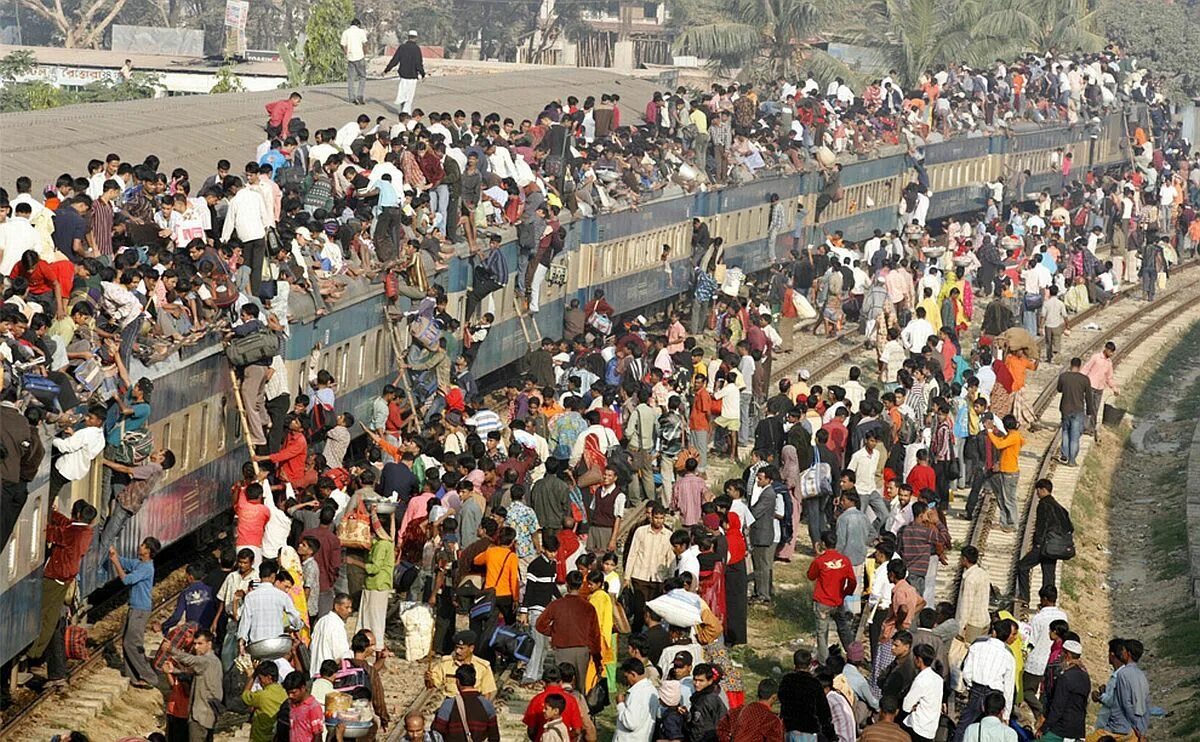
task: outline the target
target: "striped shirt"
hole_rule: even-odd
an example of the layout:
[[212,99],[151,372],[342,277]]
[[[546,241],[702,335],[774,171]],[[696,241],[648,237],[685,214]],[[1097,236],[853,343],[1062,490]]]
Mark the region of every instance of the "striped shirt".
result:
[[102,199],[96,199],[93,203],[91,214],[91,231],[96,249],[100,255],[112,257],[113,253],[112,242],[114,215],[114,211],[111,205]]
[[453,697],[445,699],[438,711],[432,725],[432,731],[439,733],[445,739],[488,740],[492,742],[499,742],[500,736],[495,706],[473,688],[461,691],[462,712],[460,712],[457,699]]

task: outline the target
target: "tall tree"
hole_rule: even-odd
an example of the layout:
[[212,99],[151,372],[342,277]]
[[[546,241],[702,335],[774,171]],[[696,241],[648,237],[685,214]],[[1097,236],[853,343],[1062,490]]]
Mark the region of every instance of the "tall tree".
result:
[[793,75],[802,65],[821,77],[850,74],[846,67],[813,44],[827,17],[833,0],[734,0],[730,3],[699,4],[685,10],[688,21],[674,43],[675,54],[691,54],[711,60],[716,67],[725,70],[741,68],[743,77],[770,78]]
[[306,84],[318,84],[345,79],[345,58],[340,43],[341,34],[354,18],[354,10],[351,0],[319,0],[312,7],[306,27],[306,38],[304,46],[304,80]]
[[20,6],[32,12],[49,23],[66,48],[96,47],[126,4],[126,0],[55,0],[18,0]]

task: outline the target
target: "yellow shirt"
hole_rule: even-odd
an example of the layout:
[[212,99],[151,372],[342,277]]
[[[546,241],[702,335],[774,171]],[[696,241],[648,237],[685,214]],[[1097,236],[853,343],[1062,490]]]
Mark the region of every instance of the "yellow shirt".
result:
[[689,118],[699,134],[708,134],[708,119],[701,109],[694,109],[690,114]]
[[[468,664],[456,662],[453,656],[449,655],[441,658],[430,666],[430,671],[434,687],[442,692],[445,698],[454,698],[458,693],[454,674],[458,666]],[[494,698],[497,688],[492,670],[489,664],[478,657],[472,656],[470,662],[476,669],[476,689],[485,696]]]

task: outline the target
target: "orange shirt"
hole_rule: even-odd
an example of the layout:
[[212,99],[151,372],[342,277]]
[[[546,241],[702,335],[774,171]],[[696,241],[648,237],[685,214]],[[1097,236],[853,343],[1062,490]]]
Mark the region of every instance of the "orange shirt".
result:
[[516,553],[510,548],[494,544],[473,559],[473,564],[485,566],[484,588],[494,588],[497,597],[515,597],[519,594],[518,571],[518,559]]
[[1024,441],[1019,431],[1010,431],[1007,436],[1002,437],[989,430],[988,436],[992,444],[1001,453],[997,469],[1003,473],[1019,473],[1019,456],[1021,447]]
[[1035,362],[1029,359],[1011,354],[1005,357],[1004,362],[1012,377],[1012,392],[1015,393],[1025,386],[1025,381],[1026,371],[1035,367]]

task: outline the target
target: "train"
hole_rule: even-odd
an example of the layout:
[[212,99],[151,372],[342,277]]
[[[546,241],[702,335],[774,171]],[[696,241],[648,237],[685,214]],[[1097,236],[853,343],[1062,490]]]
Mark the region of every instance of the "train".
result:
[[[472,369],[477,378],[501,373],[520,362],[540,337],[561,337],[563,312],[571,298],[586,302],[595,289],[603,289],[608,302],[625,313],[666,303],[689,289],[693,281],[692,220],[699,217],[725,245],[725,262],[749,275],[767,269],[773,257],[767,241],[771,193],[779,196],[788,223],[778,236],[781,256],[790,248],[794,228],[807,243],[840,229],[847,240],[863,240],[875,231],[896,228],[900,192],[913,177],[914,153],[897,146],[865,160],[842,156],[842,198],[827,208],[819,225],[811,222],[822,177],[814,171],[785,175],[767,175],[733,186],[645,200],[637,207],[567,222],[565,248],[556,260],[565,265],[566,282],[547,286],[541,310],[534,318],[519,312],[514,277],[486,303],[496,317],[491,333],[479,348]],[[152,534],[166,546],[192,538],[199,547],[228,524],[232,484],[249,456],[228,362],[219,343],[191,348],[142,372],[155,381],[151,429],[157,444],[175,450],[177,463],[121,534],[116,548],[132,556],[140,539]],[[1060,192],[1065,185],[1055,152],[1070,151],[1075,167],[1074,175],[1129,162],[1127,112],[1116,112],[1074,125],[1017,124],[1002,133],[956,138],[924,145],[918,153],[931,185],[930,221],[979,210],[986,203],[986,183],[1006,173],[1030,171],[1024,190]],[[321,343],[316,362],[337,378],[337,407],[367,420],[372,400],[395,377],[397,348],[385,316],[386,299],[377,285],[361,295],[344,297],[325,317],[293,321],[284,351],[292,394],[302,392],[315,344]],[[0,664],[17,657],[37,637],[49,496],[49,455],[31,486],[27,505],[0,561]],[[66,513],[74,499],[87,499],[104,515],[100,466],[95,464],[90,476],[59,491],[57,507]],[[471,262],[465,258],[452,260],[443,277],[450,297],[449,312],[461,314],[471,282]],[[94,544],[78,577],[78,594],[86,597],[102,586],[98,576],[99,555]],[[507,230],[503,247],[510,266],[518,266],[515,232]],[[669,258],[663,261],[663,245],[670,246]]]

